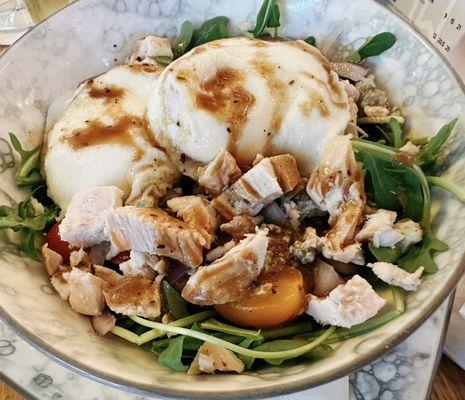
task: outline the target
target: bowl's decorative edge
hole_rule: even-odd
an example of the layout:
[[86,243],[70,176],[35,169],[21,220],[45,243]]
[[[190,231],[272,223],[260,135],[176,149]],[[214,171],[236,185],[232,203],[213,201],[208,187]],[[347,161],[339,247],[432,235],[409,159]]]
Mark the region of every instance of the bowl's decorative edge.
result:
[[[24,330],[0,304],[0,319],[10,327],[23,339],[32,346],[54,361],[88,378],[98,382],[118,389],[149,396],[157,395],[166,398],[199,399],[249,399],[283,395],[316,387],[345,376],[359,369],[376,359],[383,353],[390,350],[406,339],[443,303],[446,298],[454,289],[460,278],[465,272],[465,251],[458,268],[448,280],[444,288],[436,295],[436,299],[424,314],[408,324],[403,331],[399,332],[372,349],[360,358],[359,362],[341,366],[330,373],[323,374],[310,382],[305,379],[293,383],[272,385],[269,389],[261,389],[259,393],[254,389],[246,389],[236,390],[233,395],[229,391],[219,392],[207,391],[203,392],[197,391],[194,395],[183,391],[161,388],[155,391],[152,385],[142,385],[134,386],[130,381],[102,373],[80,363],[72,360],[64,354],[54,349],[39,337]],[[371,0],[374,7],[387,9],[396,17],[406,30],[410,31],[420,42],[439,58],[441,62],[452,75],[465,95],[465,85],[447,60],[424,36],[418,29],[408,23],[405,17],[396,10],[386,5],[384,0]],[[13,44],[20,43],[32,32],[48,21],[55,13],[37,25]],[[4,56],[9,50],[8,48],[0,57]],[[70,4],[66,8],[74,5]]]

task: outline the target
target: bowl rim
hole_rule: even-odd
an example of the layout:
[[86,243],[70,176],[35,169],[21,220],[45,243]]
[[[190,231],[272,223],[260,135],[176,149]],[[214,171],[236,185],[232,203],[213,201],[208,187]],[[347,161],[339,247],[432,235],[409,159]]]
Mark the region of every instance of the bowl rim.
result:
[[[54,348],[37,335],[31,332],[19,324],[0,303],[0,319],[30,345],[55,362],[85,377],[102,384],[131,393],[153,397],[153,395],[167,399],[255,399],[285,395],[313,388],[341,378],[360,369],[389,351],[406,339],[419,328],[424,321],[433,314],[452,292],[465,272],[465,249],[456,270],[449,278],[442,289],[436,296],[435,300],[425,312],[406,325],[403,330],[391,336],[364,354],[357,357],[358,361],[354,363],[348,362],[339,366],[326,373],[322,373],[311,379],[305,378],[288,383],[274,384],[268,388],[240,389],[233,392],[227,390],[217,391],[197,391],[193,393],[186,393],[185,391],[156,385],[140,384],[134,385],[131,381],[101,371],[75,360]],[[386,0],[369,0],[374,7],[385,10],[396,18],[398,23],[436,56],[455,80],[465,97],[465,84],[450,63],[444,56],[424,35],[416,26],[410,24],[405,16],[392,6],[387,6]],[[78,7],[79,0],[57,11],[36,25],[4,51],[0,56],[2,57],[25,40],[34,32],[56,15],[69,8]]]

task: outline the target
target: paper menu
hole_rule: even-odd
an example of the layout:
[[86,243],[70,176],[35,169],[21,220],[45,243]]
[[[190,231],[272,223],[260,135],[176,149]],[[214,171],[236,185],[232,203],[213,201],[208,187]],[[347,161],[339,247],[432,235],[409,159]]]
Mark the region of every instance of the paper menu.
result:
[[435,46],[439,48],[445,54],[453,52],[454,48],[465,33],[465,2],[462,0],[388,0],[388,2],[404,15],[412,24],[416,25]]

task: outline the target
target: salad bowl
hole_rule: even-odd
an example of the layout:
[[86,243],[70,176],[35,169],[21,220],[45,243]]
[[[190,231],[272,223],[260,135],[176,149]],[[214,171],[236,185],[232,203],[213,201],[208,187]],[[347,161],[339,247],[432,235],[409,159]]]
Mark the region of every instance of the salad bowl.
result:
[[[427,276],[419,290],[406,298],[406,311],[394,320],[374,330],[337,344],[335,356],[311,363],[300,363],[287,368],[273,367],[237,375],[194,376],[173,372],[159,364],[152,353],[113,336],[99,337],[94,334],[88,319],[75,313],[54,292],[42,264],[23,257],[12,243],[12,238],[2,231],[0,239],[0,316],[31,344],[57,361],[98,381],[134,392],[180,398],[256,398],[290,393],[326,383],[360,368],[393,347],[415,330],[443,301],[456,285],[465,268],[462,246],[465,216],[465,208],[449,194],[434,189],[432,199],[433,227],[438,237],[448,243],[449,250],[437,256],[438,272]],[[15,205],[27,194],[17,188],[14,180],[16,157],[8,141],[8,132],[14,132],[29,148],[40,144],[43,135],[47,109],[52,100],[90,76],[94,76],[125,60],[134,41],[150,34],[175,37],[183,21],[188,19],[197,24],[218,14],[230,17],[232,33],[247,31],[253,27],[261,1],[231,0],[218,1],[208,0],[82,0],[69,6],[36,27],[17,42],[0,59],[0,204]],[[394,32],[398,42],[390,51],[370,60],[369,64],[381,85],[407,118],[407,124],[412,136],[419,138],[431,136],[445,123],[465,113],[465,95],[463,87],[447,63],[412,27],[382,5],[370,0],[361,0],[348,7],[344,0],[285,0],[281,2],[282,21],[281,36],[300,38],[314,35],[321,51],[333,60],[342,60],[369,37],[383,31]],[[438,164],[441,174],[458,184],[465,184],[465,132],[461,119]]]

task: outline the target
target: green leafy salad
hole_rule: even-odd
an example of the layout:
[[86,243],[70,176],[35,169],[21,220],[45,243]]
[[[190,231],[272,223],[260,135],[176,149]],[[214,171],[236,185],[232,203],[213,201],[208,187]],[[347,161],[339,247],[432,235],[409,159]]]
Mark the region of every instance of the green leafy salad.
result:
[[[344,98],[343,107],[348,116],[349,102],[355,111],[343,134],[328,139],[310,174],[304,172],[291,152],[266,150],[250,164],[240,163],[240,151],[221,151],[213,161],[200,163],[183,153],[178,156],[182,167],[154,204],[138,203],[122,205],[123,188],[93,188],[92,201],[86,202],[85,195],[77,194],[62,212],[47,187],[41,168],[42,147],[25,150],[15,135],[10,133],[10,143],[21,159],[14,178],[18,186],[30,190],[30,194],[15,206],[0,206],[0,225],[25,257],[44,262],[53,286],[75,311],[89,316],[97,335],[113,334],[155,353],[159,363],[175,371],[192,374],[248,371],[270,366],[288,366],[332,356],[338,343],[364,334],[391,321],[404,312],[406,292],[418,290],[422,276],[438,272],[435,255],[449,248],[431,229],[431,186],[437,186],[465,202],[465,192],[457,185],[435,174],[443,147],[452,134],[457,120],[449,122],[427,140],[417,141],[408,135],[405,118],[375,81],[364,61],[394,47],[397,38],[388,31],[375,35],[341,61],[329,62],[317,49],[318,39],[311,35],[298,41],[279,37],[281,15],[278,0],[264,0],[252,29],[239,36],[256,44],[258,60],[264,45],[289,42],[297,49],[312,55],[323,66],[331,87]],[[248,111],[258,100],[240,85],[244,78],[230,69],[222,69],[215,79],[203,81],[195,105],[216,112],[232,107],[226,117],[228,134],[237,135]],[[229,18],[220,15],[197,26],[185,20],[170,50],[161,54],[149,54],[147,64],[137,64],[158,71],[175,67],[181,58],[219,42],[238,39],[229,35]],[[89,89],[89,94],[106,106],[119,94],[113,87]],[[331,114],[323,99],[315,97],[309,103],[322,119]],[[95,236],[104,235],[104,240],[81,239],[76,223]],[[293,79],[280,86],[270,84],[276,95],[295,84]],[[270,82],[269,64],[255,66]],[[148,126],[132,116],[130,122],[117,125]],[[176,72],[177,81],[190,82],[187,73]],[[103,199],[111,192],[115,199],[110,207]],[[73,142],[76,150],[89,145],[91,138],[84,144]],[[111,125],[102,135],[117,135]],[[302,115],[309,118],[312,112],[301,106]],[[120,146],[123,139],[110,139]],[[126,221],[132,229],[120,228]],[[181,130],[183,122],[172,122]],[[145,231],[152,238],[145,242]],[[135,140],[123,140],[133,146]],[[195,172],[188,169],[193,163]]]

